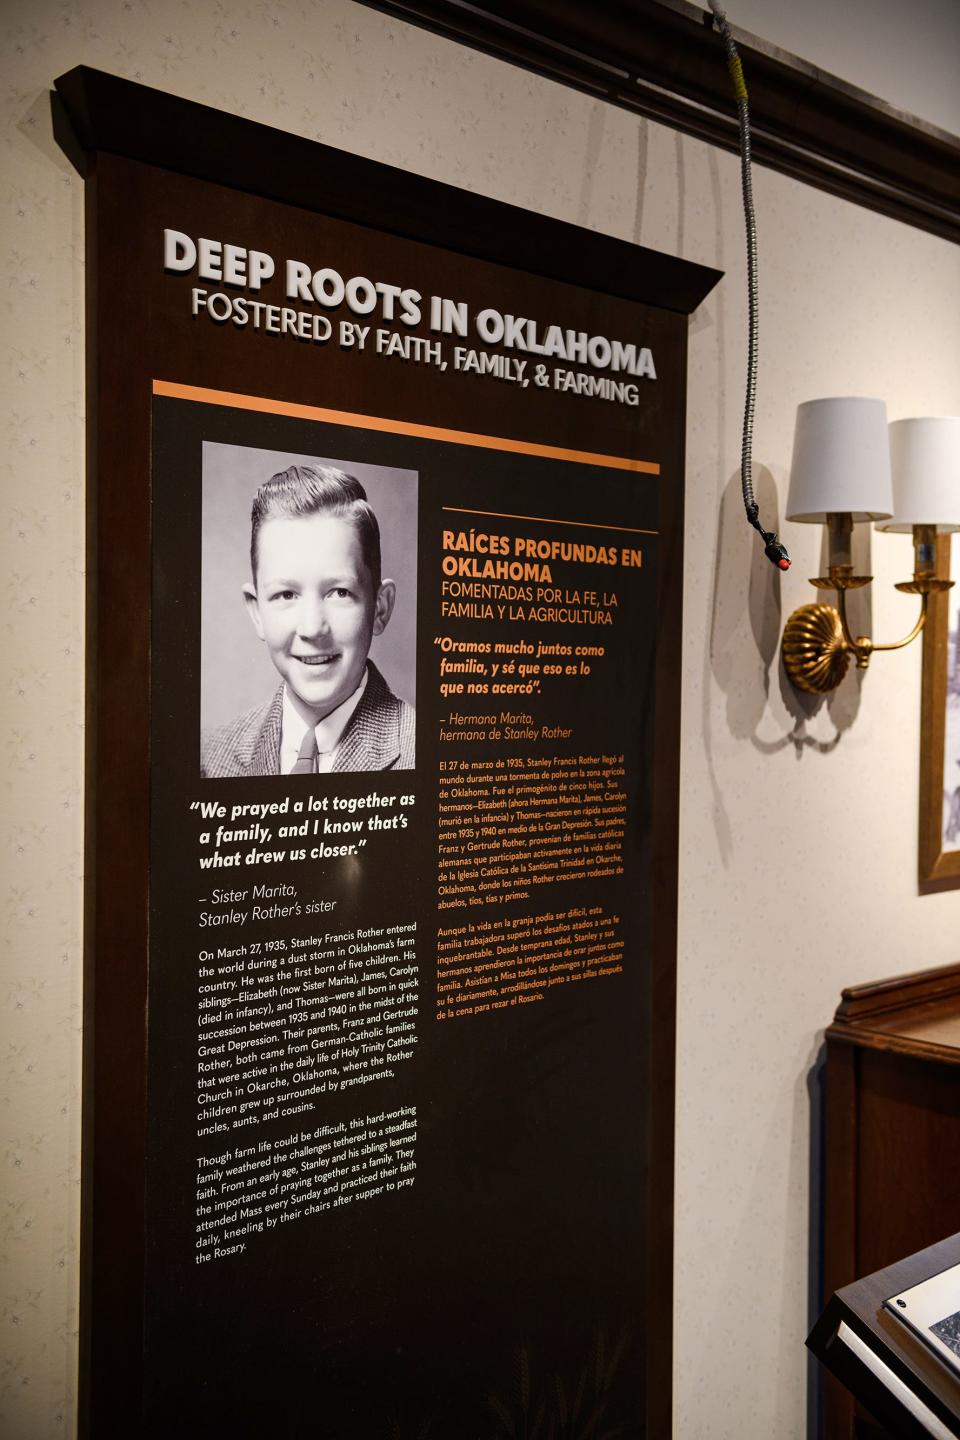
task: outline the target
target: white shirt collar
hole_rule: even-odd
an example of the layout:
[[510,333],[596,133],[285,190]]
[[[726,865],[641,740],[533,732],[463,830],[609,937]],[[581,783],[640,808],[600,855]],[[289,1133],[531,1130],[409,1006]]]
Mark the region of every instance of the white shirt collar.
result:
[[[328,773],[332,770],[340,740],[365,691],[369,671],[365,666],[362,681],[351,696],[321,720],[315,727],[318,750],[318,773]],[[287,687],[284,685],[280,756],[280,773],[289,774],[297,760],[308,727],[290,699]]]

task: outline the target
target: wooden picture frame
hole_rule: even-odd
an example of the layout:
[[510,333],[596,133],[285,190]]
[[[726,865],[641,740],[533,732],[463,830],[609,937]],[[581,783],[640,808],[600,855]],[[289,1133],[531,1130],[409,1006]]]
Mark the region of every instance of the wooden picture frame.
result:
[[[924,635],[921,728],[919,840],[919,890],[924,894],[960,887],[960,584],[951,590],[932,597]],[[937,575],[960,580],[960,543],[951,547],[950,534],[937,538]],[[949,773],[952,759],[959,765],[952,778]]]

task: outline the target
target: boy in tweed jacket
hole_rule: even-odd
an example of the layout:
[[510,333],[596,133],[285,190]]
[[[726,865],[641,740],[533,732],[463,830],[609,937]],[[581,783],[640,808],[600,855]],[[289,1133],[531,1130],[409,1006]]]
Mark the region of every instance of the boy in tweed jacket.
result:
[[379,527],[359,480],[328,467],[293,466],[267,480],[253,502],[251,536],[252,581],[243,587],[247,612],[283,681],[271,700],[202,738],[201,774],[208,778],[414,768],[416,712],[394,694],[367,655],[373,636],[384,632],[397,597],[394,581],[382,578]]

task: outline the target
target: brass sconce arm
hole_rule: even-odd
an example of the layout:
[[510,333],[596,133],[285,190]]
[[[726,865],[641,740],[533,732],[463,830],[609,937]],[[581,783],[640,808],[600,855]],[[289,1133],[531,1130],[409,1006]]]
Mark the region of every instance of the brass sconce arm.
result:
[[785,628],[782,646],[785,670],[794,687],[817,695],[830,692],[841,683],[853,657],[859,670],[867,669],[873,652],[903,649],[919,636],[926,622],[930,595],[951,588],[951,581],[934,576],[935,527],[914,525],[915,571],[913,579],[896,585],[896,590],[921,596],[920,615],[909,634],[896,642],[879,643],[866,636],[853,636],[847,619],[846,592],[870,584],[872,577],[854,575],[850,559],[851,515],[829,515],[830,562],[827,575],[810,580],[816,589],[836,589],[838,607],[821,604],[804,605],[790,615]]
[[905,648],[920,634],[926,622],[930,589],[918,587],[922,582],[916,577],[915,581],[899,583],[895,588],[902,591],[921,594],[921,609],[916,622],[907,636],[897,641],[884,643],[876,642],[866,636],[853,637],[849,628],[846,603],[846,592],[843,588],[838,591],[838,612],[843,638],[847,649],[855,655],[858,669],[867,669],[871,655],[877,651],[892,651]]

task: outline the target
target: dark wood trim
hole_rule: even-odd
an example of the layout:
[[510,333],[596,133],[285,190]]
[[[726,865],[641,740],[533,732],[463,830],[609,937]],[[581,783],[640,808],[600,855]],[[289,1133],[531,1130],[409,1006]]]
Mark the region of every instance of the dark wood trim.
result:
[[[650,969],[648,1036],[648,1067],[650,1136],[647,1187],[646,1301],[647,1351],[646,1433],[652,1440],[672,1434],[673,1402],[672,1346],[658,1338],[664,1316],[673,1315],[677,956],[680,753],[673,730],[681,708],[681,673],[675,658],[681,651],[683,626],[684,485],[667,485],[661,490],[663,536],[669,538],[661,550],[655,668],[654,765],[652,883],[658,901],[654,909]],[[676,418],[678,474],[685,473],[685,399]],[[686,396],[687,355],[684,351],[681,393]]]
[[[828,1043],[826,1102],[827,1106],[824,1249],[823,1294],[817,1298],[821,1309],[832,1293],[857,1275],[857,1201],[858,1053],[854,1047],[835,1047]],[[853,1407],[849,1395],[834,1375],[828,1375],[822,1391],[822,1407],[826,1434],[833,1440],[848,1440],[852,1433]]]
[[[96,575],[97,571],[97,488],[88,484],[85,515],[86,537],[85,633],[86,674],[84,775],[85,791],[84,819],[83,962],[83,1003],[81,1182],[79,1308],[78,1433],[85,1440],[91,1431],[95,1254],[94,1218],[99,1209],[95,1176],[97,1127],[95,1110],[96,968],[94,963],[98,908],[97,882],[100,874],[97,864],[97,733],[98,693],[96,680],[98,648]],[[85,385],[89,405],[97,393],[98,321],[98,276],[96,267],[88,264],[85,275],[85,320],[86,328]],[[86,256],[97,254],[96,205],[89,202],[94,183],[91,176],[85,188],[88,192],[84,218]],[[86,430],[86,464],[88,477],[98,474],[97,427],[91,423]]]
[[873,1033],[864,1029],[846,1032],[842,1027],[831,1027],[827,1032],[828,1038],[843,1045],[850,1045],[859,1048],[906,1056],[911,1058],[942,1062],[951,1066],[960,1065],[960,1054],[955,1047],[921,1042],[915,1039],[880,1033]]
[[57,141],[82,174],[92,154],[104,151],[349,221],[555,280],[593,287],[624,298],[689,315],[721,278],[721,272],[390,167],[322,144],[81,65],[55,80],[53,119]]
[[[738,148],[736,113],[721,46],[709,12],[682,0],[595,0],[589,7],[580,0],[415,0],[363,0],[379,10],[731,151]],[[908,114],[748,33],[731,26],[743,63],[749,94],[756,162],[870,209],[954,241],[960,240],[960,139]]]
[[960,1064],[960,1049],[957,1044],[960,1027],[955,1018],[960,1010],[960,964],[913,973],[893,980],[872,983],[845,989],[833,1022],[826,1031],[827,1042],[899,1054],[926,1061],[936,1061],[955,1066]]
[[844,988],[841,1001],[835,1015],[834,1023],[853,1023],[891,1011],[939,1000],[960,993],[960,963],[914,972],[906,975]]
[[142,475],[144,438],[139,408],[115,403],[126,375],[134,374],[139,338],[113,316],[109,263],[111,185],[94,163],[86,186],[87,450],[87,670],[82,1229],[80,1313],[79,1434],[83,1440],[112,1440],[113,1436],[138,1434],[143,1344],[144,1195],[147,1112],[146,1049],[149,841],[150,494],[147,484],[131,483],[131,471]]

